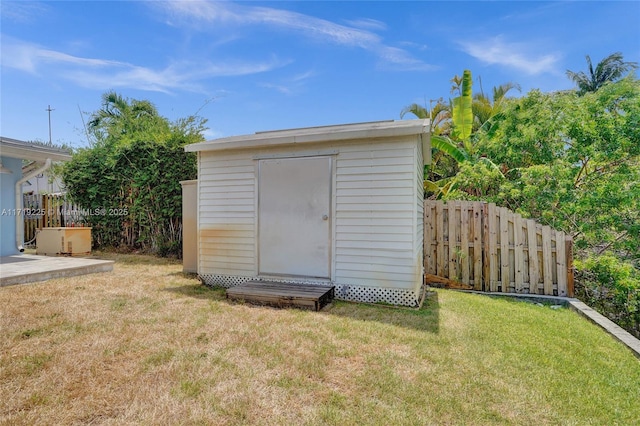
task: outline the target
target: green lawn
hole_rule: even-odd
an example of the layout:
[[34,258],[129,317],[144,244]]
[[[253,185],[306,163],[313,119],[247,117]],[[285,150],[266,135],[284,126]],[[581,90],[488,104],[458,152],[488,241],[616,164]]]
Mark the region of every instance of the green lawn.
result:
[[614,339],[572,311],[445,290],[435,291],[420,311],[338,302],[319,313],[227,303],[222,290],[203,287],[195,277],[182,275],[180,265],[150,257],[112,255],[117,261],[113,272],[0,289],[0,424],[298,424],[382,425],[399,424],[519,424],[636,425],[640,416],[640,361]]

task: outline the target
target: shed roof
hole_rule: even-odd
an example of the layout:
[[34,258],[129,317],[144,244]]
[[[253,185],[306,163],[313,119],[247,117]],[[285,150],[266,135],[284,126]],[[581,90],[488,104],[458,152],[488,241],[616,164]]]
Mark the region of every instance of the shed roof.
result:
[[72,158],[71,154],[67,151],[52,147],[45,146],[6,137],[0,137],[0,155],[7,157],[36,161],[46,161],[46,159],[50,159],[53,161],[68,161]]
[[189,145],[185,147],[186,152],[215,151],[276,146],[296,145],[323,142],[331,142],[354,139],[376,138],[413,135],[428,133],[430,120],[417,119],[394,121],[394,120],[303,128],[273,131],[258,132],[246,135],[227,137]]

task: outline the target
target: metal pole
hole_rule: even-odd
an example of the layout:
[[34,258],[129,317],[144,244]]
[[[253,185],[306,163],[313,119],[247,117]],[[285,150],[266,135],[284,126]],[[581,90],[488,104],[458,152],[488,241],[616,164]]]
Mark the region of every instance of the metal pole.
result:
[[48,111],[49,130],[49,142],[50,146],[52,144],[51,127],[51,111],[55,110],[53,108],[52,110],[49,104],[48,107],[46,111]]

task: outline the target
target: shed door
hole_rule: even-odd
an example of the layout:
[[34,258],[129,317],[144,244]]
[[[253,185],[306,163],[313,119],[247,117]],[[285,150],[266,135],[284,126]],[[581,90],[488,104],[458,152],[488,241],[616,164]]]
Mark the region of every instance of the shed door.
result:
[[332,161],[331,157],[308,157],[302,158],[268,159],[260,160],[259,165],[258,199],[259,253],[259,274],[280,275],[330,278],[331,234],[331,191]]

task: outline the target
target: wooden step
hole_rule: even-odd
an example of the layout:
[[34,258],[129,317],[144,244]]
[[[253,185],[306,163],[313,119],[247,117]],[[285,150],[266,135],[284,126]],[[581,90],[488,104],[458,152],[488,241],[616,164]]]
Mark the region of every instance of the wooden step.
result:
[[227,298],[231,300],[241,300],[249,303],[262,304],[280,307],[296,307],[310,309],[318,311],[332,301],[335,295],[335,287],[328,286],[275,282],[267,281],[250,281],[243,284],[227,289],[226,294]]

